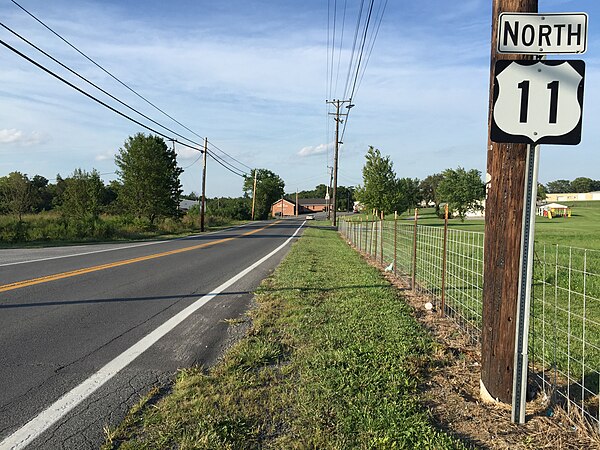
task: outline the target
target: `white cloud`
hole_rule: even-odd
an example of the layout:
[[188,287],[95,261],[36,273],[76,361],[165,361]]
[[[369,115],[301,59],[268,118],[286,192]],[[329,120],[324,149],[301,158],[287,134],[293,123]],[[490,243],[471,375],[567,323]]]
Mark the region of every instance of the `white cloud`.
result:
[[197,150],[188,147],[180,146],[182,145],[178,146],[177,145],[176,151],[178,160],[179,159],[186,160],[197,159],[201,153]]
[[298,153],[298,155],[304,157],[318,155],[325,153],[333,148],[333,142],[328,144],[320,144],[316,146],[307,146],[302,148]]
[[23,146],[28,146],[35,145],[41,143],[42,139],[39,133],[34,132],[27,134],[21,130],[13,129],[0,129],[0,144],[15,144]]
[[114,160],[115,152],[112,150],[108,150],[104,152],[95,156],[95,161],[101,161]]

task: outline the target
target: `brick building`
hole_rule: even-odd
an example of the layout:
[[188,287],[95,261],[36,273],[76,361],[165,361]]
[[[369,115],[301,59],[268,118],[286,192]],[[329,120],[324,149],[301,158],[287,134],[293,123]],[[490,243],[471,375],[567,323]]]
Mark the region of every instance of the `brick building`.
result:
[[298,210],[295,202],[287,199],[281,199],[272,204],[271,210],[271,214],[273,217],[292,216],[299,214],[303,214],[321,212],[327,210],[327,200],[323,199],[298,199]]

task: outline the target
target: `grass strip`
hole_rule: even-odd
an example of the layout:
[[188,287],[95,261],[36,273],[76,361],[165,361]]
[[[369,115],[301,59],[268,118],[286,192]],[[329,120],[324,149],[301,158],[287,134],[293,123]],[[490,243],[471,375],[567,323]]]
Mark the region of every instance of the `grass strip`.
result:
[[219,449],[284,448],[288,449],[411,448],[429,449],[464,448],[461,444],[432,426],[429,416],[418,400],[417,388],[432,361],[433,341],[415,320],[409,307],[376,269],[369,266],[331,230],[314,227],[307,230],[272,276],[265,281],[256,296],[258,306],[252,313],[252,326],[247,336],[228,351],[221,362],[209,371],[196,368],[183,370],[179,373],[171,394],[154,403],[148,397],[135,408],[117,430],[110,431],[104,448],[136,449],[140,448]]

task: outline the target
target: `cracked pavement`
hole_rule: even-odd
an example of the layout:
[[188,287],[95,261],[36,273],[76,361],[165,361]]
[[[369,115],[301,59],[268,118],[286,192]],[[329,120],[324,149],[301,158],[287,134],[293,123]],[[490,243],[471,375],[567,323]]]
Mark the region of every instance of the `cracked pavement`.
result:
[[[191,251],[0,293],[0,372],[0,442],[136,342],[170,318],[283,243],[300,225],[301,221],[287,220],[248,236],[242,236],[250,230],[264,227],[264,223],[191,239],[52,260],[4,266],[0,274],[0,285],[50,273],[57,273],[170,250],[235,236],[240,238]],[[115,428],[134,404],[154,387],[168,389],[178,369],[195,365],[209,368],[240,333],[236,330],[245,325],[228,325],[232,319],[243,317],[251,303],[254,291],[262,279],[272,271],[287,252],[288,246],[200,308],[32,442],[27,449],[97,449],[105,440],[105,428]]]

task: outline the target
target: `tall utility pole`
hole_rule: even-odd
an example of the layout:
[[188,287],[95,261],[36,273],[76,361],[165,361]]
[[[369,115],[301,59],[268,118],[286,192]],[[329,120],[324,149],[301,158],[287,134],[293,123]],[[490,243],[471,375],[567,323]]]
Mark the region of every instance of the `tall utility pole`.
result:
[[203,161],[202,186],[201,207],[201,211],[200,224],[201,232],[205,232],[205,213],[206,191],[206,180],[207,158],[207,139],[206,137],[204,142]]
[[257,176],[257,169],[254,169],[254,177],[253,190],[252,205],[252,209],[251,216],[252,220],[254,220],[255,214],[255,204],[256,196]]
[[326,195],[326,204],[327,216],[327,220],[331,220],[331,201],[330,192],[332,191],[333,177],[333,167],[327,166],[329,174],[329,184],[327,188]]
[[335,115],[334,119],[336,123],[335,134],[335,148],[334,155],[333,178],[332,213],[332,225],[337,226],[337,180],[338,170],[339,148],[339,144],[341,144],[339,136],[339,126],[343,121],[342,116],[345,117],[349,114],[347,113],[344,114],[340,113],[341,108],[345,103],[349,104],[345,107],[349,109],[355,105],[350,104],[350,100],[333,100],[326,103],[333,104],[336,108],[336,113],[330,113],[330,115]]
[[298,216],[299,214],[298,196],[298,190],[296,190],[296,199],[295,212],[295,216]]
[[[526,169],[527,144],[498,144],[488,140],[487,163],[487,195],[485,207],[485,247],[481,350],[482,354],[481,393],[483,398],[496,399],[505,403],[511,403],[513,386],[513,372],[515,352],[515,331],[519,285],[520,248],[523,214],[523,204]],[[499,14],[503,12],[538,12],[538,0],[493,0],[489,114],[488,123],[491,122],[494,82],[494,66],[498,56],[496,51]],[[531,59],[531,57],[512,55],[502,55],[502,59]]]

